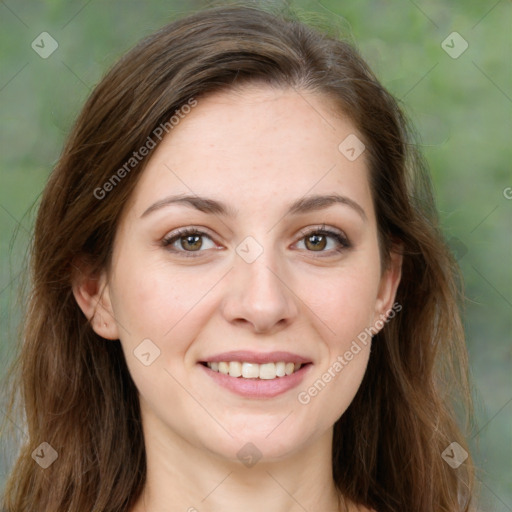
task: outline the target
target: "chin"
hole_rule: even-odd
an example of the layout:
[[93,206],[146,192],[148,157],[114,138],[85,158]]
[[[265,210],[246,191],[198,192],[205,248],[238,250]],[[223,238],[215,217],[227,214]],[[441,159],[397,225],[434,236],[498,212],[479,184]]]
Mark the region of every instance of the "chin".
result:
[[312,435],[308,437],[304,428],[299,428],[296,424],[292,430],[289,424],[285,425],[286,419],[281,427],[277,423],[269,429],[267,420],[263,428],[247,428],[243,430],[232,430],[233,438],[226,434],[214,438],[210,436],[204,440],[204,447],[219,457],[243,464],[250,467],[257,462],[276,462],[294,455],[294,453],[302,451],[312,440]]

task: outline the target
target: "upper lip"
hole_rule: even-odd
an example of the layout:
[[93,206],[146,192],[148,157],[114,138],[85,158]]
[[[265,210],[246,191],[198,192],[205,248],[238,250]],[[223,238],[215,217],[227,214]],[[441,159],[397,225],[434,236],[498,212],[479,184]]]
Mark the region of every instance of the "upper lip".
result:
[[208,357],[200,362],[226,362],[235,361],[261,364],[273,362],[290,362],[304,364],[309,363],[312,361],[305,357],[290,352],[282,351],[278,351],[265,353],[239,350],[221,353]]

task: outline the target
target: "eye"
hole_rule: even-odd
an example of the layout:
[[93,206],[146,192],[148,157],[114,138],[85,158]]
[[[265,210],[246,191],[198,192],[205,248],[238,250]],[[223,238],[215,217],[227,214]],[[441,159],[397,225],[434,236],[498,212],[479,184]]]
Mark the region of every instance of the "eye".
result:
[[[172,252],[178,252],[183,254],[188,257],[192,257],[199,256],[199,254],[192,254],[202,252],[201,249],[208,249],[215,248],[213,241],[208,234],[195,228],[182,228],[167,236],[162,241],[162,245]],[[206,238],[212,242],[212,246],[208,247],[204,247],[203,239]],[[182,248],[180,249],[176,248],[176,244]]]
[[[351,247],[351,245],[348,239],[343,232],[326,229],[324,225],[320,228],[315,228],[301,231],[302,239],[298,241],[300,242],[304,239],[304,244],[308,252],[328,253],[326,254],[339,253]],[[329,239],[332,241],[331,248],[326,250],[325,250],[329,243]]]
[[[162,245],[171,252],[175,253],[179,253],[186,257],[198,257],[203,250],[217,248],[211,237],[205,232],[193,227],[187,228],[181,228],[173,232],[162,240]],[[322,227],[310,228],[299,232],[302,236],[299,242],[305,241],[306,251],[311,252],[320,253],[319,256],[328,256],[334,253],[339,253],[351,247],[350,242],[343,232],[327,229],[323,225]],[[210,247],[204,245],[204,239],[210,240]],[[328,248],[330,240],[332,247]]]

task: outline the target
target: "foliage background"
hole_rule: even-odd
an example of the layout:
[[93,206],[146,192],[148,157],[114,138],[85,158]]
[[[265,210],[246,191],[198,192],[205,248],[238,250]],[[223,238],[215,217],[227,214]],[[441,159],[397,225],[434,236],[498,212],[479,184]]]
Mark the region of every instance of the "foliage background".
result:
[[[486,511],[512,511],[512,385],[511,314],[512,310],[511,241],[512,177],[511,173],[512,97],[511,37],[512,7],[510,0],[483,2],[476,0],[414,2],[410,0],[299,1],[272,3],[304,13],[305,19],[334,27],[356,44],[386,87],[401,101],[418,130],[425,155],[430,164],[443,227],[463,271],[467,294],[465,323],[473,377],[476,417],[470,444],[479,467],[478,478],[481,483],[480,507]],[[72,123],[89,93],[111,64],[140,39],[175,18],[213,3],[204,1],[50,0],[8,0],[0,2],[0,105],[2,133],[0,152],[0,376],[4,375],[13,351],[19,318],[16,300],[21,277],[26,276],[25,257],[39,197]],[[47,60],[32,51],[31,42],[43,31],[50,33],[60,46]],[[455,60],[440,47],[443,40],[455,30],[470,44],[467,50]],[[0,486],[12,461],[13,449],[2,442],[0,453]],[[2,396],[0,415],[5,415]]]

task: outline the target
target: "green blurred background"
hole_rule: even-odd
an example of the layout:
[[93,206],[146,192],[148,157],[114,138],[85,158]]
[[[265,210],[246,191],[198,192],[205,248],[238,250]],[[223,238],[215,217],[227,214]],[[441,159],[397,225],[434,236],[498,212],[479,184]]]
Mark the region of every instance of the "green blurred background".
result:
[[[467,298],[464,318],[473,379],[476,416],[471,441],[481,487],[480,508],[484,511],[512,511],[512,382],[511,317],[512,309],[511,246],[512,175],[511,171],[512,83],[511,49],[512,6],[510,0],[490,1],[410,1],[326,1],[252,2],[286,7],[303,14],[303,19],[335,28],[355,43],[381,80],[400,101],[417,128],[424,153],[430,165],[444,231],[459,260],[465,279]],[[181,15],[220,2],[190,1],[161,1],[141,2],[115,0],[49,1],[8,0],[0,2],[0,101],[2,132],[0,149],[0,376],[4,375],[12,353],[19,316],[17,298],[37,204],[46,179],[58,157],[66,136],[84,101],[110,65],[140,39]],[[44,60],[30,46],[40,33],[47,32],[59,43],[56,51]],[[0,484],[2,488],[12,457],[12,448],[3,441],[0,453]],[[452,36],[442,43],[453,32],[458,32],[469,46],[459,57],[455,57],[465,43]],[[5,415],[3,396],[0,414]]]

